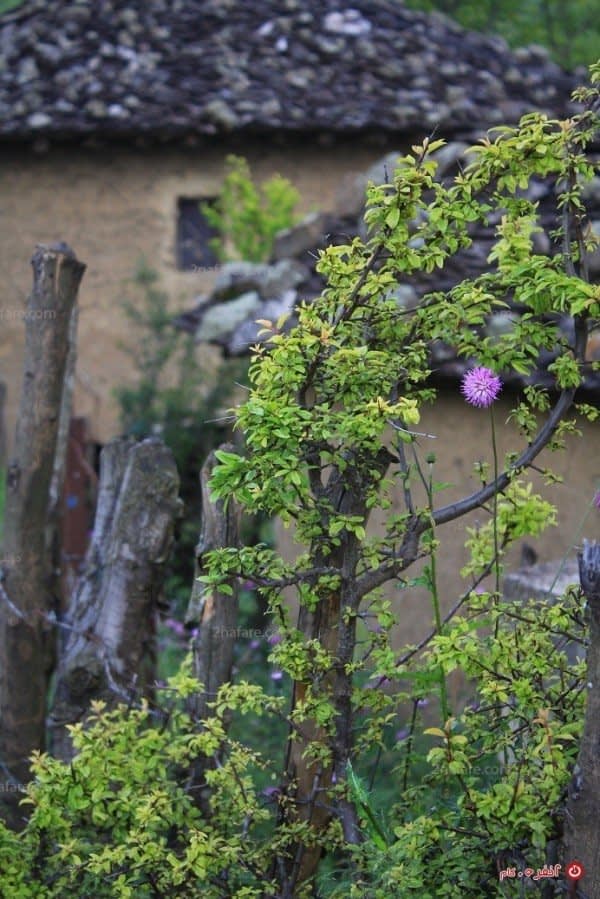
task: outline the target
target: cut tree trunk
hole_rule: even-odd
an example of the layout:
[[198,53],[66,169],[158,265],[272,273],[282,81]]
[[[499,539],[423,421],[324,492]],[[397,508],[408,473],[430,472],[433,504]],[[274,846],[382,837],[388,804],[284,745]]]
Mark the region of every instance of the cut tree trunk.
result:
[[[600,899],[600,659],[600,543],[584,541],[583,552],[578,555],[582,591],[587,601],[589,626],[589,645],[587,657],[587,701],[584,727],[575,774],[570,784],[566,813],[564,845],[564,863],[571,896],[581,899]],[[580,862],[585,872],[580,880],[568,879],[569,863]]]
[[[207,702],[215,698],[219,687],[230,680],[233,661],[238,608],[236,583],[231,583],[232,595],[206,589],[197,578],[205,573],[203,558],[204,554],[214,549],[237,546],[239,541],[240,507],[231,500],[225,510],[222,499],[211,503],[208,484],[214,467],[219,463],[214,450],[208,456],[201,470],[202,512],[202,524],[201,535],[197,547],[194,580],[185,623],[196,631],[193,641],[194,673],[205,689],[197,696],[194,712],[201,719],[207,715]],[[235,452],[236,448],[229,444],[223,444],[219,449],[228,452]]]
[[6,385],[0,380],[0,567],[2,566],[3,524],[3,499],[5,483],[6,449],[5,401],[6,399]]
[[29,757],[34,750],[44,748],[48,684],[54,658],[55,630],[51,620],[55,605],[51,590],[51,561],[46,542],[46,530],[50,505],[50,487],[53,473],[63,389],[69,346],[69,330],[80,284],[85,267],[65,244],[53,247],[39,246],[33,257],[34,285],[27,304],[24,379],[15,442],[14,457],[8,469],[3,551],[3,576],[0,585],[0,758],[6,782],[17,788],[14,792],[5,790],[0,793],[0,812],[13,827],[20,827],[23,813],[18,809],[19,789],[29,778]]
[[73,406],[73,393],[77,355],[78,308],[75,304],[71,312],[68,333],[68,344],[60,407],[57,438],[50,492],[50,504],[46,529],[46,544],[52,560],[52,589],[57,601],[61,615],[66,612],[68,598],[63,591],[62,562],[62,550],[60,537],[61,523],[61,498],[65,475],[67,453]]
[[55,699],[50,720],[52,751],[59,758],[70,759],[73,750],[66,726],[84,719],[93,700],[103,699],[109,706],[138,700],[154,683],[155,618],[164,576],[164,565],[171,548],[174,522],[181,506],[178,497],[179,479],[172,453],[158,438],[150,438],[136,444],[132,439],[119,439],[106,446],[101,455],[100,482],[95,524],[82,575],[70,605],[70,613],[60,629],[65,635],[58,668]]
[[[206,588],[197,578],[205,573],[204,555],[211,550],[238,545],[241,510],[238,504],[230,500],[226,509],[222,500],[211,502],[208,482],[218,461],[214,450],[208,456],[202,468],[200,477],[202,494],[202,526],[200,538],[196,550],[194,581],[185,623],[195,631],[192,643],[194,674],[202,685],[202,691],[190,698],[188,707],[195,720],[202,721],[209,713],[208,703],[215,698],[220,687],[231,680],[238,611],[237,586],[235,579],[230,582],[232,595]],[[203,776],[206,764],[199,759],[194,768],[193,778],[199,803],[204,808],[209,795],[203,790]],[[235,452],[236,448],[230,444],[223,444],[219,449],[228,452]]]
[[6,385],[0,381],[0,473],[2,473],[5,465],[6,455],[6,431],[4,410],[6,397]]

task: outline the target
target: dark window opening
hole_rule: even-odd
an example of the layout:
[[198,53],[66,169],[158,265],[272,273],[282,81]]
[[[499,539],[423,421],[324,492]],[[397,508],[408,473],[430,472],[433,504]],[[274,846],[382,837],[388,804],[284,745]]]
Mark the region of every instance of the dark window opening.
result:
[[210,243],[211,239],[219,236],[219,232],[209,224],[200,208],[201,202],[214,203],[214,199],[208,198],[190,198],[182,197],[178,199],[176,252],[178,269],[186,271],[193,271],[214,267],[220,262]]

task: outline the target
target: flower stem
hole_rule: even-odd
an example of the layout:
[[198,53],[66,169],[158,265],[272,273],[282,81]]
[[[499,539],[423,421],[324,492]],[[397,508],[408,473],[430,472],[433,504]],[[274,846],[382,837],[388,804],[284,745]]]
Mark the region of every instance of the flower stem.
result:
[[[429,574],[429,588],[432,600],[434,616],[435,627],[437,634],[441,635],[443,632],[443,623],[441,614],[437,578],[436,552],[434,536],[434,532],[432,531],[431,537]],[[440,703],[442,718],[442,726],[444,726],[450,716],[448,702],[447,689],[443,667],[439,666]],[[433,510],[433,485],[432,474],[430,473],[427,487],[429,507]]]

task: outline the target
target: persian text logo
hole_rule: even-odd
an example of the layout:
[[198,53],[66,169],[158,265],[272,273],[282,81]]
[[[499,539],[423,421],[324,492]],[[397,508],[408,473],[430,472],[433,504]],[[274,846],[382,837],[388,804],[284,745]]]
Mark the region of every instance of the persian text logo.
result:
[[585,870],[581,862],[575,860],[567,864],[566,869],[566,874],[569,879],[576,881],[581,879],[585,875]]

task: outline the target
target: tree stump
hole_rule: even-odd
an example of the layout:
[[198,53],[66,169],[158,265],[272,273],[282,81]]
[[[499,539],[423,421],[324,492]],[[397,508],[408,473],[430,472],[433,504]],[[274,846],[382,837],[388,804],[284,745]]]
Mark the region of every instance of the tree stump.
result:
[[107,445],[101,455],[99,494],[95,523],[82,574],[61,629],[65,635],[58,668],[55,698],[50,721],[52,752],[62,759],[71,758],[73,749],[66,726],[84,719],[93,700],[103,699],[110,705],[138,700],[154,683],[155,617],[164,574],[164,565],[171,548],[174,522],[181,506],[178,497],[179,479],[172,453],[158,438],[149,438],[137,444],[131,439],[119,439]]

